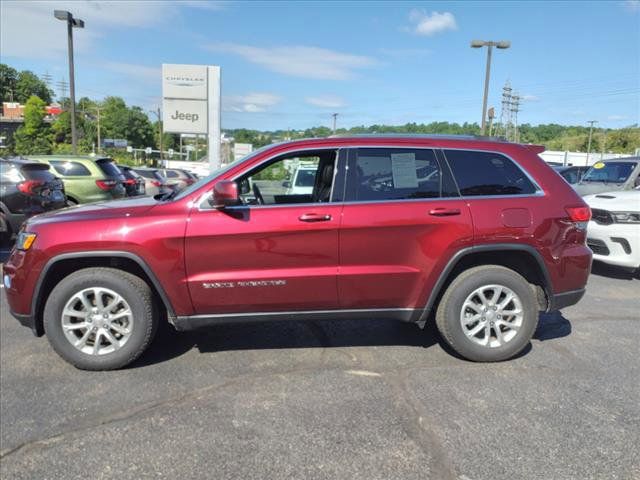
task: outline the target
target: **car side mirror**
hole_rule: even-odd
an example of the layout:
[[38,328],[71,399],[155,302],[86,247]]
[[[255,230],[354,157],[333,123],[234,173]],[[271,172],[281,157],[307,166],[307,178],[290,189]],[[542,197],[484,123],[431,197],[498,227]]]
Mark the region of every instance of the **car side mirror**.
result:
[[227,180],[223,180],[216,183],[213,188],[213,193],[209,202],[212,207],[218,209],[222,209],[229,206],[233,206],[238,204],[239,200],[238,187],[236,182]]
[[282,186],[285,188],[291,188],[291,182],[287,180],[286,180],[282,182]]

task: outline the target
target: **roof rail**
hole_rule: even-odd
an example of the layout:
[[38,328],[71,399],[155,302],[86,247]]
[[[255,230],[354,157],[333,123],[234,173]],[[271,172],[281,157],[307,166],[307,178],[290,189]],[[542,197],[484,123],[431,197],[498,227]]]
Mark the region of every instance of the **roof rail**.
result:
[[370,134],[336,134],[328,136],[327,138],[399,138],[438,139],[465,140],[475,140],[501,142],[508,142],[504,137],[476,135],[470,134],[424,134],[402,133],[372,133]]

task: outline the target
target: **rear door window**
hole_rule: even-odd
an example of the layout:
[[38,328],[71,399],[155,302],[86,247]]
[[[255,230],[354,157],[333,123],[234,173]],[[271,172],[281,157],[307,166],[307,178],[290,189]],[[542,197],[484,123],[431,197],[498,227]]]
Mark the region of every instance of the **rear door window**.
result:
[[505,156],[498,153],[490,152],[455,150],[445,150],[444,153],[451,168],[461,194],[465,196],[523,195],[536,193],[536,187],[519,166]]
[[113,177],[118,177],[122,175],[122,174],[114,162],[110,160],[97,160],[96,163],[100,169],[106,176]]
[[349,169],[350,183],[348,190],[349,196],[348,200],[363,201],[375,201],[449,197],[454,197],[458,196],[455,186],[447,170],[442,168],[433,149],[387,148],[363,148],[355,151],[355,156]]
[[26,164],[21,167],[21,171],[24,177],[28,180],[35,180],[47,182],[51,181],[55,178],[48,165],[44,164]]
[[91,173],[85,166],[78,162],[63,160],[51,160],[50,163],[58,174],[65,176],[91,176]]

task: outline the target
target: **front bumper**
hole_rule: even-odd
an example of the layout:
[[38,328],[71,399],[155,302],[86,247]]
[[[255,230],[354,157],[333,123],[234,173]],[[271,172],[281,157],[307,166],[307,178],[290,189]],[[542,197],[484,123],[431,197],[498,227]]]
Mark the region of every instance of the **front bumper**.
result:
[[587,234],[587,244],[593,251],[593,258],[608,264],[629,268],[636,268],[640,267],[640,224],[625,224],[615,223],[608,225],[599,224],[594,221],[590,221],[588,225]]

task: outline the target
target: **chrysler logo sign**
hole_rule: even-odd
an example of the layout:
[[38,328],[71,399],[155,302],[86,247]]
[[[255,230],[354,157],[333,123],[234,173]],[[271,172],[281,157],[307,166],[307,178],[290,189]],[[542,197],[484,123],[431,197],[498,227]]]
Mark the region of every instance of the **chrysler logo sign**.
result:
[[206,78],[202,77],[176,76],[169,75],[165,77],[165,82],[172,85],[183,87],[193,87],[206,84]]
[[162,70],[163,86],[163,98],[199,100],[207,100],[207,67],[199,65],[186,65],[164,64]]

